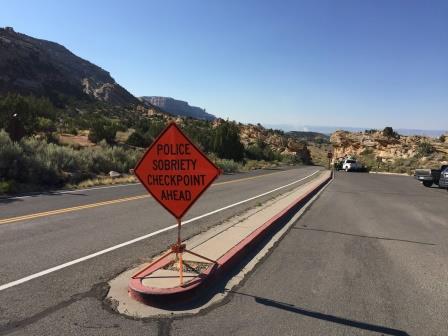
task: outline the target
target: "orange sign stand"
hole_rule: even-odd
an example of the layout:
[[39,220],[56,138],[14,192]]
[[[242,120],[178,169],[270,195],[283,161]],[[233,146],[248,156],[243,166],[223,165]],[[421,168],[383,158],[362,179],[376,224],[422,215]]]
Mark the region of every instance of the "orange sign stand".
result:
[[198,148],[194,144],[182,131],[173,121],[165,128],[145,153],[134,169],[134,173],[146,189],[153,197],[158,202],[177,219],[178,229],[177,242],[172,246],[169,252],[143,269],[131,278],[139,278],[144,271],[162,259],[174,253],[179,266],[179,275],[180,283],[183,284],[183,259],[182,254],[186,252],[213,263],[217,263],[206,257],[197,254],[187,249],[181,238],[181,219],[202,194],[221,173],[220,169]]

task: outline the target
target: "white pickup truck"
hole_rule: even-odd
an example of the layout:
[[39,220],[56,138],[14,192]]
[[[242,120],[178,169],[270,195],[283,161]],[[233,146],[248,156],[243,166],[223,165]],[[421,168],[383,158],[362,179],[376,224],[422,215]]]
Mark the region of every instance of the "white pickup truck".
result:
[[343,160],[342,169],[346,171],[346,172],[351,171],[357,171],[362,169],[362,165],[355,160],[353,159],[346,159],[344,161]]

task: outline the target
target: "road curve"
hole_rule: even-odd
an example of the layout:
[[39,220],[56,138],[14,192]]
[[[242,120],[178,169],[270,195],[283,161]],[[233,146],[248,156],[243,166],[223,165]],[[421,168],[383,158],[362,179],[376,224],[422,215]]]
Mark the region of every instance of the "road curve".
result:
[[[37,213],[57,211],[81,206],[81,210],[63,212],[0,224],[0,286],[70,261],[165,228],[175,223],[173,218],[149,196],[127,201],[93,207],[85,207],[86,205],[143,195],[143,188],[137,184],[121,188],[105,188],[50,195],[43,195],[5,200],[1,203],[3,220],[23,216],[29,216]],[[171,230],[113,251],[46,275],[25,283],[0,291],[0,334],[16,330],[14,324],[25,325],[50,309],[84,295],[90,295],[95,288],[104,287],[104,282],[131,265],[138,263],[161,251],[174,241],[175,231]],[[224,176],[215,183],[192,208],[185,220],[191,219],[302,179],[321,169],[317,167],[303,167],[294,169],[261,171],[250,173]],[[185,236],[191,236],[245,209],[305,182],[305,180],[286,188],[219,212],[186,225],[183,230]]]

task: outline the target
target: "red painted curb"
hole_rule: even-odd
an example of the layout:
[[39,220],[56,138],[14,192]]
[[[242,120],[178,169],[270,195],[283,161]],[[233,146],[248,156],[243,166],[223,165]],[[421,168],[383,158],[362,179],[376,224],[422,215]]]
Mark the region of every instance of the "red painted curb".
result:
[[[153,306],[160,306],[184,302],[193,299],[194,295],[201,289],[211,284],[211,280],[215,280],[236,264],[238,264],[249,251],[269,234],[279,230],[283,225],[292,218],[299,209],[332,179],[332,174],[319,184],[312,190],[306,194],[299,197],[283,210],[269,220],[233,247],[217,260],[217,264],[212,265],[194,279],[183,285],[171,288],[159,288],[143,286],[141,278],[131,279],[129,283],[129,294],[135,299],[143,303]],[[172,260],[172,256],[167,256],[140,275],[143,277],[165,266]]]

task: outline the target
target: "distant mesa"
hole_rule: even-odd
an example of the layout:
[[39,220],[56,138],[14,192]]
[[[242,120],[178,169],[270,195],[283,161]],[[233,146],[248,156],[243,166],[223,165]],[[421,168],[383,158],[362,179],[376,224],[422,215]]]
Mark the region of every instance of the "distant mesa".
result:
[[139,104],[139,100],[118,84],[114,80],[107,71],[77,56],[61,45],[57,43],[31,37],[14,31],[12,27],[0,28],[0,94],[12,93],[31,94],[48,97],[54,101],[85,100],[101,101],[116,105]]
[[105,102],[116,106],[143,105],[151,110],[159,108],[168,114],[188,117],[205,120],[215,120],[215,116],[208,113],[203,108],[191,106],[186,102],[166,97],[142,97],[138,99],[117,83],[107,71],[77,56],[63,46],[57,43],[31,37],[14,31],[12,27],[0,28],[0,95],[9,93],[30,94],[48,97],[55,103],[65,104],[75,101]]
[[323,133],[308,131],[291,131],[286,133],[286,135],[293,137],[300,140],[309,141],[313,142],[316,141],[323,141],[321,142],[329,141],[330,137],[329,135]]
[[172,115],[190,117],[195,119],[199,119],[212,121],[217,118],[214,115],[207,113],[205,109],[198,107],[189,105],[188,102],[183,101],[174,99],[169,97],[151,96],[144,96],[139,98],[141,102],[155,106]]

